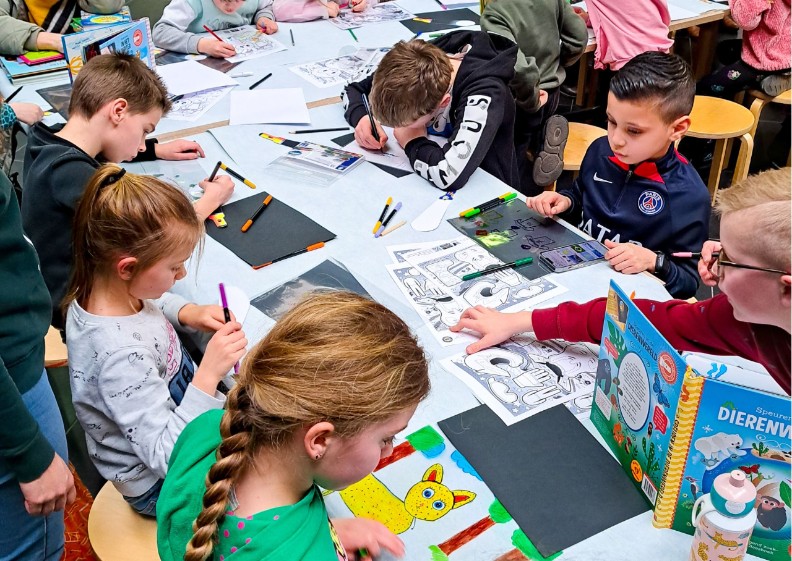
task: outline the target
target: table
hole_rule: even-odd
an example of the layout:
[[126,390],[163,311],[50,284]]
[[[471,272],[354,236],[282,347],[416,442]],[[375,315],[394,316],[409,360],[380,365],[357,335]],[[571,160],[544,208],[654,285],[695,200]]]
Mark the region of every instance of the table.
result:
[[[200,164],[208,175],[217,159],[224,160],[263,189],[332,230],[339,236],[322,249],[295,257],[256,271],[207,236],[201,260],[191,259],[187,277],[174,286],[173,291],[197,303],[216,303],[219,281],[240,287],[251,298],[299,275],[330,257],[344,264],[374,298],[393,310],[414,329],[431,360],[432,393],[420,406],[405,433],[477,406],[478,402],[462,383],[439,366],[439,361],[463,351],[462,345],[441,348],[409,305],[401,299],[384,266],[389,263],[386,245],[453,238],[459,234],[446,222],[430,233],[420,233],[407,226],[382,239],[373,239],[370,229],[388,195],[405,203],[397,219],[410,221],[441,194],[417,175],[396,179],[366,162],[328,188],[270,177],[264,166],[283,153],[284,148],[259,138],[259,131],[286,137],[293,126],[253,125],[221,127],[229,106],[220,103],[199,122],[187,125],[163,119],[156,133],[167,136],[185,134],[184,128],[203,127],[189,133],[207,152]],[[561,561],[608,559],[612,561],[643,559],[670,561],[686,558],[692,538],[674,531],[654,529],[650,512],[626,521],[564,551]],[[349,34],[331,27],[326,21],[294,25],[297,48],[243,63],[237,69],[254,71],[255,76],[239,80],[244,86],[270,71],[274,74],[267,87],[304,87],[308,102],[338,95],[337,89],[317,91],[284,67],[292,62],[325,59],[353,42]],[[626,292],[636,291],[639,297],[664,300],[670,297],[661,284],[649,275],[619,275],[606,264],[599,264],[552,277],[570,291],[541,305],[548,306],[568,300],[582,302],[606,294],[610,279],[615,277]],[[457,193],[446,217],[506,192],[505,185],[481,169],[476,171],[465,188]],[[387,23],[355,30],[362,46],[381,46],[412,35],[399,23]],[[311,108],[312,127],[344,126],[343,109],[339,103]],[[273,321],[252,307],[243,325],[251,347],[272,325]],[[434,11],[438,6],[428,0],[402,0],[401,5],[414,12]],[[504,544],[494,531],[478,537],[476,542],[484,551]],[[302,134],[301,139],[328,144],[337,133]],[[238,183],[231,201],[259,193]],[[26,87],[20,94],[20,100],[33,101],[38,94]],[[605,446],[589,420],[582,423]],[[278,38],[285,38],[291,26],[284,24]],[[335,42],[330,50],[322,38]],[[0,83],[0,91],[6,91],[8,84]]]

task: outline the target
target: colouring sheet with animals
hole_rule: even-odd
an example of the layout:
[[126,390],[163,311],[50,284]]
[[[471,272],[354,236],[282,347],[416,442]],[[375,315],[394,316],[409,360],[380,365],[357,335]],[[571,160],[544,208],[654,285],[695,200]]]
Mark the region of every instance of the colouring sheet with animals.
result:
[[336,18],[331,18],[329,22],[341,29],[353,29],[364,25],[392,21],[398,21],[412,18],[413,14],[407,11],[398,5],[392,2],[371,5],[362,12],[354,12],[350,9],[343,9]]
[[[688,365],[615,283],[611,282],[603,328],[591,419],[628,475],[654,508],[654,525],[692,534],[691,513],[695,498],[710,492],[715,476],[736,469],[743,470],[757,489],[757,521],[748,553],[774,561],[789,558],[791,505],[790,486],[792,412],[788,396],[771,394],[728,382],[726,376],[729,367],[708,361],[703,367],[694,359]],[[723,551],[699,552],[700,561],[716,560],[737,549],[737,544],[723,542]]]
[[171,110],[167,113],[166,118],[181,121],[195,121],[202,117],[206,112],[223,98],[233,87],[221,87],[212,89],[186,94],[180,99],[173,101]]
[[442,361],[443,366],[467,385],[481,402],[489,407],[509,426],[534,414],[562,403],[575,405],[569,407],[573,413],[580,413],[590,408],[597,367],[597,354],[586,344],[561,341],[538,341],[526,334],[511,339],[501,345],[480,351],[472,355],[462,354]]
[[[508,554],[508,559],[537,559],[535,548],[463,456],[456,450],[435,425],[429,425],[407,436],[405,440],[395,443],[393,455],[382,460],[373,473],[357,483],[339,492],[326,492],[325,499],[331,517],[362,516],[378,520],[399,536],[406,548],[405,559],[412,561],[469,561],[492,560]],[[394,561],[393,557],[386,553],[376,559],[380,561]]]
[[362,79],[374,71],[385,53],[389,51],[389,47],[383,48],[361,48],[354,53],[318,61],[301,64],[290,67],[290,70],[315,86],[320,88],[337,87]]
[[259,30],[255,25],[248,25],[214,32],[225,41],[232,45],[235,49],[237,54],[227,59],[230,62],[234,63],[257,58],[287,49],[284,45],[272,37],[267,35]]

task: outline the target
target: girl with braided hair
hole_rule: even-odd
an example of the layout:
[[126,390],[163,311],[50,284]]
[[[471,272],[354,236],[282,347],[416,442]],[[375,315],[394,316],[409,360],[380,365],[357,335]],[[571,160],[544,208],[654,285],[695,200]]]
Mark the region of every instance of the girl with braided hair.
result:
[[350,559],[344,549],[367,548],[371,555],[377,555],[381,547],[403,555],[403,545],[385,527],[373,521],[356,520],[361,524],[339,539],[328,517],[319,487],[334,490],[343,489],[371,473],[381,459],[392,453],[394,435],[405,429],[416,408],[429,391],[428,366],[423,352],[404,322],[382,305],[351,293],[335,292],[311,295],[286,314],[243,360],[236,386],[229,392],[225,412],[209,411],[187,425],[175,446],[158,505],[158,548],[162,561],[245,560],[334,561]]

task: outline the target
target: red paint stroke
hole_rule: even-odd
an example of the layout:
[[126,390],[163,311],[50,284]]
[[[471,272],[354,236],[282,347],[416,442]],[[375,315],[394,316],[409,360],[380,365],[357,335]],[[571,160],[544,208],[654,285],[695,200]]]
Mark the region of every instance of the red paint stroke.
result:
[[496,524],[490,517],[486,517],[453,536],[448,540],[440,544],[438,548],[447,555],[449,555],[464,545],[477,537]]
[[529,561],[529,559],[521,552],[517,549],[514,549],[495,559],[494,561]]
[[411,445],[409,441],[406,441],[394,447],[392,454],[389,456],[380,460],[374,471],[380,470],[416,452],[415,448]]

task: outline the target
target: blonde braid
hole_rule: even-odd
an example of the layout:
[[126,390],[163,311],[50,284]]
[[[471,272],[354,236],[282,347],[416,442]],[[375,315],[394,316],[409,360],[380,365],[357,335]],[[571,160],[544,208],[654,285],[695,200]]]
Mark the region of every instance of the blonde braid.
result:
[[187,546],[184,561],[203,561],[210,558],[217,539],[218,528],[225,515],[231,490],[236,480],[251,461],[252,443],[251,426],[247,419],[250,402],[244,387],[238,384],[229,394],[227,401],[227,409],[221,420],[220,429],[222,440],[217,450],[215,462],[207,474],[205,481],[206,490],[203,497],[203,507],[193,524],[193,536]]

